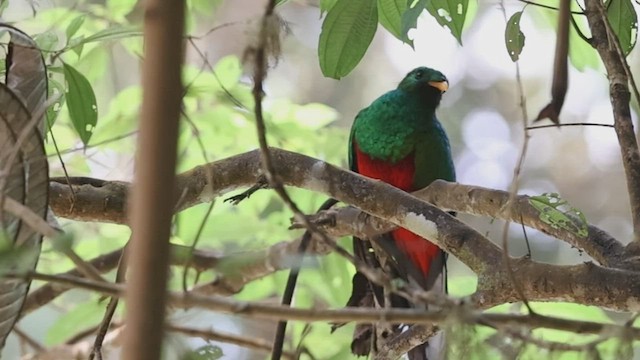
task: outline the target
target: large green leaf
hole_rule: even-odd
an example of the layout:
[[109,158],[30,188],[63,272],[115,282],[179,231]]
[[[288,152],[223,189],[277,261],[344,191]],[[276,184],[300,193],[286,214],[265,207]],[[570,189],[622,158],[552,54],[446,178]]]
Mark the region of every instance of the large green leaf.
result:
[[[417,21],[419,17],[423,12],[426,8],[427,4],[427,0],[407,0],[407,7],[406,11],[402,14],[402,27],[401,36],[408,39],[408,32],[412,29],[417,28]],[[413,41],[409,40],[409,44],[413,47]]]
[[64,73],[67,85],[66,101],[70,117],[76,131],[85,145],[87,145],[90,139],[97,122],[97,104],[95,95],[91,85],[84,75],[83,75],[70,65],[63,63]]
[[520,28],[520,19],[522,14],[522,10],[513,14],[508,21],[505,31],[505,44],[509,55],[514,62],[518,60],[523,48],[525,44],[525,36],[522,32]]
[[462,43],[461,38],[468,7],[468,0],[430,0],[427,5],[427,9],[431,15],[435,17],[439,24],[448,28],[449,28],[452,34],[461,45]]
[[609,21],[620,42],[624,54],[628,55],[635,45],[637,39],[638,23],[637,14],[631,0],[610,0],[607,4],[607,12]]
[[321,16],[325,14],[324,13],[328,12],[335,4],[338,1],[336,0],[320,0],[320,5],[319,3],[320,8]]
[[407,34],[403,32],[403,15],[408,7],[407,0],[377,0],[379,23],[398,39],[406,43],[412,43],[412,41],[408,39]]
[[323,23],[318,48],[318,53],[321,70],[325,76],[339,79],[349,74],[362,59],[372,40],[377,28],[378,18],[376,2],[369,0],[338,0],[328,13]]

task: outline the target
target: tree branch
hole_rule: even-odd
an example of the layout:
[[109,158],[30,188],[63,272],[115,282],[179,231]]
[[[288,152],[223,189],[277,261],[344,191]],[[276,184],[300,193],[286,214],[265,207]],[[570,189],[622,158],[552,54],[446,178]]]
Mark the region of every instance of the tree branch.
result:
[[[190,267],[198,271],[203,271],[215,269],[221,264],[233,264],[233,272],[219,273],[215,280],[209,283],[197,286],[192,291],[201,294],[209,294],[230,295],[240,292],[246,284],[283,269],[287,269],[292,265],[291,257],[296,256],[300,238],[292,241],[282,241],[262,250],[241,252],[223,255],[211,251],[197,250],[192,251],[188,247],[172,244],[171,259],[171,265],[183,266],[188,263]],[[72,288],[54,282],[50,282],[31,291],[25,302],[21,315],[23,317],[48,303]],[[103,255],[87,262],[100,273],[106,273],[116,268],[123,249],[119,249]],[[329,253],[330,248],[314,238],[311,243],[310,253],[319,255]],[[63,276],[82,277],[83,275],[77,268],[54,276]]]
[[[516,301],[501,265],[501,252],[498,247],[474,230],[440,210],[404,192],[381,182],[369,179],[309,157],[278,149],[271,149],[277,172],[285,184],[304,188],[322,193],[358,207],[371,214],[426,236],[467,265],[479,275],[479,291],[475,298],[479,304],[494,305],[510,301]],[[601,267],[588,263],[569,267],[537,263],[526,259],[514,259],[514,268],[526,285],[524,291],[531,300],[557,301],[562,300],[605,307],[622,311],[640,309],[640,279],[638,273]],[[178,192],[183,194],[178,209],[209,201],[229,190],[252,185],[261,175],[260,152],[254,151],[201,166],[178,176]],[[436,181],[432,190],[424,190],[435,194],[431,200],[441,205],[458,203],[460,210],[492,216],[501,216],[502,203],[508,199],[508,194]],[[588,238],[581,239],[541,223],[525,197],[518,197],[513,216],[517,222],[521,213],[525,223],[542,229],[569,242],[588,249],[589,253],[607,263],[608,253],[619,254],[621,245],[605,233],[592,226]],[[349,229],[346,233],[357,233],[357,229]]]
[[[490,217],[520,223],[566,242],[575,247],[582,250],[603,266],[630,269],[637,269],[639,265],[635,262],[629,262],[623,245],[604,231],[592,225],[588,225],[588,237],[581,237],[575,233],[555,227],[541,220],[539,211],[532,206],[527,195],[516,196],[510,213],[505,210],[509,199],[509,192],[462,184],[447,182],[443,180],[436,180],[426,188],[416,191],[413,195],[438,207],[443,210]],[[334,228],[330,231],[333,236],[343,236],[349,234],[354,234],[362,236],[371,236],[393,230],[396,226],[379,218],[373,217],[351,206],[334,209],[311,216],[312,220],[322,226]],[[300,228],[299,224],[293,223],[292,228]]]
[[[573,332],[579,334],[600,334],[607,329],[613,337],[617,334],[627,334],[630,339],[640,339],[640,328],[625,325],[573,320],[541,315],[528,315],[493,313],[484,312],[468,307],[465,301],[460,302],[448,312],[436,310],[388,308],[384,309],[359,308],[331,309],[302,309],[268,303],[240,301],[232,298],[217,295],[203,296],[199,294],[168,292],[168,304],[182,308],[201,308],[223,313],[246,316],[256,319],[273,320],[294,320],[306,322],[328,322],[387,323],[424,324],[441,323],[447,321],[452,314],[460,321],[469,324],[496,326],[516,323],[533,328],[546,328]],[[25,273],[6,273],[8,278],[30,278],[36,280],[53,281],[78,288],[82,288],[112,296],[122,297],[125,288],[121,285],[77,278],[57,276],[29,272]],[[640,302],[635,298],[635,303],[629,310],[640,310]],[[637,282],[640,275],[630,277],[630,281]],[[485,302],[479,306],[483,308],[491,305]]]
[[606,10],[601,0],[585,0],[585,12],[592,35],[592,44],[598,52],[606,68],[610,86],[610,98],[613,109],[614,127],[620,146],[623,164],[625,171],[631,208],[634,231],[634,239],[629,245],[632,252],[640,252],[640,154],[631,118],[630,103],[629,79],[625,70],[625,58],[620,55],[617,49],[620,45],[617,36],[612,31],[608,31],[609,26]]

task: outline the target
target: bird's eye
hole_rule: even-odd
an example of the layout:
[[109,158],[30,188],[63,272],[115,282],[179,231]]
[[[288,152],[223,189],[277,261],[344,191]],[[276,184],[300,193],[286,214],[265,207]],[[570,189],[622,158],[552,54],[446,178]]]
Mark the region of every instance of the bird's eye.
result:
[[424,73],[422,70],[420,70],[416,72],[415,77],[417,79],[421,79],[423,77]]

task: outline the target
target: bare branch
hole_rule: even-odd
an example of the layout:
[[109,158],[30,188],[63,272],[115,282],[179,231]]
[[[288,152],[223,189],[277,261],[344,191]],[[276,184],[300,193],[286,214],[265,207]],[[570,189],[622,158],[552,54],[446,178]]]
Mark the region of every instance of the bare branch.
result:
[[[640,339],[640,328],[624,325],[610,324],[588,321],[582,321],[537,315],[533,316],[514,314],[488,313],[469,308],[465,302],[460,302],[458,308],[449,313],[437,310],[407,309],[377,309],[349,308],[336,310],[330,309],[302,309],[266,303],[240,301],[232,298],[216,295],[204,296],[191,293],[181,293],[169,292],[168,303],[181,308],[202,308],[224,313],[247,316],[257,319],[274,320],[296,320],[306,322],[342,322],[375,323],[379,322],[425,324],[446,322],[451,313],[470,324],[497,326],[516,323],[532,328],[545,328],[561,330],[582,334],[600,334],[607,330],[614,334],[627,334],[629,339]],[[7,273],[6,276],[12,278],[30,278],[36,280],[52,281],[109,295],[121,297],[124,293],[124,287],[116,284],[97,282],[80,278],[65,277],[29,272],[25,273]],[[591,276],[594,282],[603,281],[593,269],[599,268],[594,265],[584,264],[575,267],[585,269],[580,276]],[[479,295],[472,298],[472,303],[479,304],[480,309],[491,307],[496,304],[477,300],[483,296]],[[640,274],[622,274],[629,282],[639,283]],[[631,305],[631,310],[640,308],[640,299],[636,297]],[[533,268],[531,261],[528,268],[520,268],[516,260],[514,270],[529,270]],[[567,267],[567,272],[573,272],[571,267]],[[504,276],[505,283],[510,284]],[[570,278],[577,279],[576,275]]]

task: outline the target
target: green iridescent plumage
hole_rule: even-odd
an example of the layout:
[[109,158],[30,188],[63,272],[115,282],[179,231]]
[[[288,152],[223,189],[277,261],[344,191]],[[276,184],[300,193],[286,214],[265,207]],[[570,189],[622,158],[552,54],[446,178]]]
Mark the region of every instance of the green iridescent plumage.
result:
[[[447,81],[446,77],[438,71],[424,67],[420,67],[410,72],[399,85],[397,89],[388,92],[377,99],[368,107],[359,112],[351,130],[349,152],[349,162],[351,170],[357,171],[357,166],[353,146],[354,140],[363,152],[374,158],[395,163],[415,151],[416,172],[414,187],[423,188],[436,179],[455,180],[455,173],[448,138],[434,112],[440,100],[439,90],[428,83]],[[416,80],[416,75],[421,73],[421,77]]]
[[[447,78],[438,71],[421,66],[408,73],[396,89],[384,94],[357,115],[352,128],[349,143],[349,161],[351,170],[371,178],[378,179],[406,191],[414,191],[425,187],[437,179],[455,181],[455,173],[448,138],[435,114],[443,93],[448,87]],[[354,238],[354,254],[370,266],[379,268],[383,262],[391,274],[416,283],[428,290],[435,288],[445,289],[443,272],[446,256],[435,244],[406,229],[397,229],[369,240]],[[348,306],[372,306],[374,296],[378,304],[383,305],[386,301],[381,287],[368,281],[361,273],[354,275],[352,295],[348,302]],[[352,352],[357,355],[367,355],[375,344],[372,340],[375,332],[365,327],[356,331],[352,345]],[[424,360],[432,349],[423,343],[409,352],[409,360]],[[413,306],[405,299],[392,294],[389,298],[393,307],[406,307]]]

